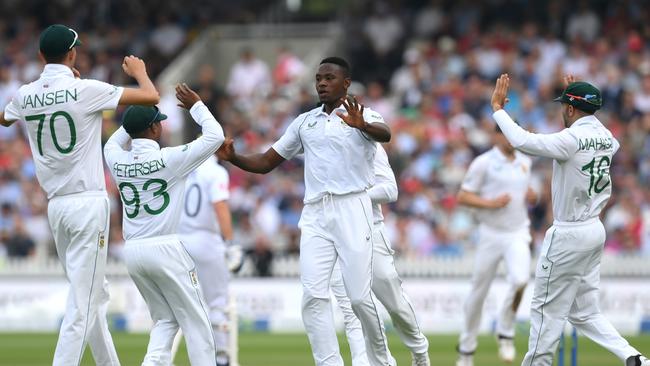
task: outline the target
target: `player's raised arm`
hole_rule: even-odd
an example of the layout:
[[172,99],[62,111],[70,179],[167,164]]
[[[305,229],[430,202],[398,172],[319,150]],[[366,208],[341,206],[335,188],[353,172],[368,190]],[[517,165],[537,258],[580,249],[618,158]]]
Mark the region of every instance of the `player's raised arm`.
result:
[[230,162],[241,169],[252,173],[265,174],[271,171],[286,160],[272,148],[269,148],[265,153],[261,153],[248,155],[240,155],[235,152],[234,142],[231,138],[227,138],[217,152],[219,159]]
[[507,96],[509,85],[509,78],[507,74],[502,74],[497,80],[494,91],[492,95],[491,104],[494,112],[493,117],[512,146],[519,150],[532,155],[548,157],[559,160],[567,160],[577,152],[578,145],[576,140],[567,129],[557,133],[551,134],[537,134],[529,132],[517,125],[503,108],[508,101]]
[[193,141],[186,145],[163,149],[173,168],[180,175],[186,175],[197,167],[211,156],[221,146],[224,141],[224,135],[222,127],[202,101],[197,93],[184,83],[176,86],[176,96],[179,101],[179,106],[188,109],[194,121],[202,127],[202,135]]
[[119,103],[121,105],[156,105],[160,100],[160,95],[148,75],[146,70],[146,66],[143,60],[132,55],[124,58],[122,66],[125,73],[135,79],[139,86],[139,88],[125,88],[120,98]]
[[127,150],[130,142],[131,138],[124,128],[125,127],[120,127],[113,133],[106,143],[104,147],[104,155],[106,158],[108,163],[111,164],[108,161],[109,157],[112,156],[112,152],[123,150]]

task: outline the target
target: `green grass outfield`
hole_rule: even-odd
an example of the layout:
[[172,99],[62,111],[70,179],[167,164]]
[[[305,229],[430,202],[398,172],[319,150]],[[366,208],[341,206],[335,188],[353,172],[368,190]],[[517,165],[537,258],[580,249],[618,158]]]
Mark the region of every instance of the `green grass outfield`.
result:
[[[276,334],[247,332],[240,334],[240,365],[245,366],[292,366],[313,365],[307,338],[305,334]],[[42,366],[50,364],[56,342],[56,334],[26,333],[17,334],[11,333],[0,333],[0,366]],[[148,334],[114,333],[113,337],[123,366],[140,365],[146,349]],[[450,335],[434,335],[429,337],[432,366],[453,366],[456,358],[455,347],[458,337]],[[610,366],[621,365],[620,361],[606,351],[585,338],[580,338],[578,364],[584,366]],[[493,337],[484,336],[479,339],[480,344],[475,359],[476,366],[491,366],[501,365],[496,356],[496,343]],[[410,365],[410,354],[394,334],[390,334],[390,348],[400,365]],[[628,340],[638,349],[650,354],[650,336],[628,337]],[[519,356],[515,365],[519,364],[526,348],[525,339],[520,338],[517,343]],[[189,363],[183,347],[176,361],[176,366],[187,366]],[[350,365],[349,354],[346,349],[347,343],[341,338],[341,345],[344,350],[345,365]],[[89,349],[87,350],[82,365],[94,365]],[[570,366],[568,351],[565,365]]]

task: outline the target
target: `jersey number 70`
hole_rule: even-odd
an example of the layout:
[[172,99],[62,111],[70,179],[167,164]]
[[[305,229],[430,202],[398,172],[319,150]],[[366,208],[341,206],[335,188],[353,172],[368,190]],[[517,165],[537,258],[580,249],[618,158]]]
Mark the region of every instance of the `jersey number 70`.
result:
[[[56,111],[50,116],[49,123],[51,136],[55,147],[61,154],[67,154],[72,151],[76,143],[76,129],[72,118],[66,111]],[[57,117],[62,117],[67,121],[70,132],[70,141],[68,147],[63,147],[60,145],[56,135],[55,125],[54,124]],[[37,145],[39,154],[43,156],[42,136],[46,114],[29,115],[25,117],[26,121],[39,121],[37,132]]]

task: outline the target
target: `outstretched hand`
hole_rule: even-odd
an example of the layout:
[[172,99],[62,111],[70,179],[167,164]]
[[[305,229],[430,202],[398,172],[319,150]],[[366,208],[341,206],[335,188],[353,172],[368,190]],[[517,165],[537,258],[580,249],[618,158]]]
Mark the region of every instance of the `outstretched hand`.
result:
[[180,102],[177,106],[185,108],[189,110],[196,102],[201,101],[201,99],[198,94],[191,89],[187,84],[183,83],[181,84],[177,84],[175,88],[176,92],[176,97]]
[[569,86],[572,83],[576,81],[574,76],[569,74],[568,74],[563,77],[564,86],[565,88]]
[[364,106],[357,101],[356,97],[348,96],[341,99],[342,105],[346,108],[347,114],[341,112],[337,112],[337,114],[345,123],[351,127],[363,130],[367,124],[363,117]]
[[494,112],[504,108],[505,104],[510,100],[507,97],[509,85],[509,78],[508,74],[502,74],[497,80],[491,99],[491,105]]
[[226,138],[222,145],[220,147],[217,151],[217,155],[219,160],[224,161],[231,161],[235,155],[234,142],[235,141],[231,138]]

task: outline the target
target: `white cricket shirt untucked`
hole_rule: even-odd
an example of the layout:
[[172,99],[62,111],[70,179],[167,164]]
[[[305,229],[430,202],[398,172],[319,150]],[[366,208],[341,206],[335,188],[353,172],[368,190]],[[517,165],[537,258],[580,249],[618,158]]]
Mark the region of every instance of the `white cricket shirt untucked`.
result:
[[96,80],[76,79],[69,67],[59,64],[47,64],[38,80],[22,86],[5,109],[5,119],[9,121],[20,120],[25,122],[32,154],[35,162],[37,179],[50,200],[54,196],[90,191],[105,191],[105,185],[101,149],[102,110],[115,110],[124,89]]

